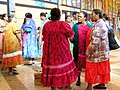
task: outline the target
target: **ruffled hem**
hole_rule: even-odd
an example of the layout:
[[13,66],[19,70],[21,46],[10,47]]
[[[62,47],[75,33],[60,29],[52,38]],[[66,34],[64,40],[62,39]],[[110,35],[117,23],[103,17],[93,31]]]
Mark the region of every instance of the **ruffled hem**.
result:
[[22,55],[20,54],[12,57],[4,58],[3,57],[2,66],[3,67],[14,67],[14,66],[22,64]]
[[76,80],[78,76],[78,71],[76,67],[75,66],[74,62],[72,60],[72,63],[67,66],[60,68],[46,68],[43,66],[41,83],[42,83],[44,87],[50,87],[50,86],[58,88],[65,86],[67,86],[71,84],[76,81]]
[[86,68],[85,77],[85,81],[90,83],[95,84],[97,83],[104,84],[102,83],[107,84],[110,80],[110,64],[109,60],[103,62],[97,63],[86,62]]

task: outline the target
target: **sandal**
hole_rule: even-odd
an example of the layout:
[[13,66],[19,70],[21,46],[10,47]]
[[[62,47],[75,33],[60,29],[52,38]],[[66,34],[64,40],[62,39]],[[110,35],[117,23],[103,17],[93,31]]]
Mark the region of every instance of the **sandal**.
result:
[[13,71],[18,71],[14,69],[13,69]]
[[19,75],[19,73],[15,71],[14,70],[13,75]]
[[103,84],[99,84],[92,87],[95,89],[107,89],[105,85]]

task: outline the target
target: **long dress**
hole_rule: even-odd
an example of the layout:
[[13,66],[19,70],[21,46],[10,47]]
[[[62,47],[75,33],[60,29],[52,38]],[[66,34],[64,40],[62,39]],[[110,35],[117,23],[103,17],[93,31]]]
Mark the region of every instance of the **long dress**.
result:
[[[110,65],[109,56],[105,61],[97,62],[92,62],[91,60],[91,62],[87,60],[88,57],[91,57],[89,56],[87,56],[86,59],[87,61],[86,60],[86,65],[85,80],[87,82],[93,84],[99,83],[100,84],[107,84],[110,80]],[[105,39],[103,40],[107,40],[107,36],[106,38],[107,35],[107,29],[104,22],[102,21],[104,20],[99,20],[95,26],[99,27],[104,30],[105,30],[105,32],[106,34],[103,34],[103,36],[105,36]],[[91,42],[91,37],[93,37],[92,34],[93,36],[93,30],[89,30],[87,34],[86,43],[86,48],[88,48]],[[108,41],[106,41],[107,45],[105,45],[105,50],[109,49],[108,46]],[[91,58],[93,57],[89,58],[92,60],[96,60],[98,58]],[[98,38],[97,36],[97,38],[95,36],[94,39],[96,38],[97,39],[96,40],[93,41],[99,41],[97,40]],[[94,34],[96,35],[100,34],[99,33],[97,30],[98,34]],[[105,53],[108,52],[110,51],[105,51]],[[97,50],[97,49],[98,48],[94,49]],[[97,46],[99,46],[98,44]],[[92,49],[91,50],[92,52]]]
[[73,60],[72,55],[70,51],[70,44],[68,40],[68,38],[72,38],[74,35],[74,34],[69,25],[65,22],[57,20],[58,21],[52,22],[54,21],[49,21],[44,25],[42,35],[43,33],[43,42],[44,40],[43,49],[42,66],[42,77],[41,81],[43,85],[44,86],[48,87],[50,86],[59,88],[60,87],[66,86],[69,85],[75,81],[76,81],[77,75],[78,77],[78,72]]
[[79,24],[78,27],[78,61],[75,61],[76,66],[79,72],[83,69],[81,68],[85,68],[86,62],[86,39],[87,33],[90,29],[91,28],[87,25],[85,25]]
[[22,43],[23,41],[22,48],[23,49],[22,52],[23,50],[22,54],[23,58],[38,58],[39,57],[38,54],[37,39],[37,32],[35,22],[34,23],[33,19],[29,18],[26,22],[24,26],[24,27],[23,31],[24,30],[23,39]]
[[91,28],[87,25],[84,25],[77,23],[73,26],[72,30],[75,32],[74,38],[72,42],[74,46],[73,49],[73,51],[74,61],[79,72],[81,72],[82,68],[85,68],[86,58],[86,54],[85,56],[86,50],[86,39],[87,33],[90,29]]
[[14,22],[12,22],[8,24],[5,29],[4,42],[4,48],[3,46],[4,49],[3,54],[2,67],[13,67],[22,63],[22,55],[21,46],[18,39],[15,34],[16,33],[20,33],[20,30]]

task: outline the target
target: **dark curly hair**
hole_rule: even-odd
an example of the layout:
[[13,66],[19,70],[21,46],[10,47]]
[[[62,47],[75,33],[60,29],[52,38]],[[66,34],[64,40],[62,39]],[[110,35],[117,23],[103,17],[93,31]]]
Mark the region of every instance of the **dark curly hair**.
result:
[[61,14],[60,13],[60,9],[56,8],[52,8],[54,9],[51,9],[51,14],[50,12],[51,16],[51,20],[55,21],[60,19]]
[[105,20],[109,20],[109,18],[107,14],[103,14],[103,18],[105,18]]
[[48,14],[43,12],[39,14],[41,15],[39,16],[42,16],[46,17],[46,14]]
[[101,10],[99,9],[93,9],[93,11],[95,14],[99,14],[99,18],[103,18],[103,15]]
[[27,18],[32,18],[32,14],[30,13],[26,13],[25,16]]
[[4,18],[5,18],[7,14],[5,13],[4,15],[3,13],[1,19],[4,20]]

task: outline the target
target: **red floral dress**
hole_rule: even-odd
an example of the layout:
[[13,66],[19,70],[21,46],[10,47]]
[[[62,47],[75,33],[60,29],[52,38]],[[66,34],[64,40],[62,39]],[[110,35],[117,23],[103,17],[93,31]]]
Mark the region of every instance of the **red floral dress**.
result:
[[75,81],[76,81],[77,75],[78,77],[78,72],[74,63],[71,52],[70,51],[70,44],[68,40],[68,38],[72,38],[74,35],[74,34],[70,27],[67,23],[57,20],[59,21],[52,22],[54,21],[50,21],[48,22],[44,25],[42,35],[43,33],[43,42],[44,40],[43,49],[42,66],[42,78],[41,83],[42,81],[43,86],[49,87],[50,86],[58,88],[61,87],[69,85]]

